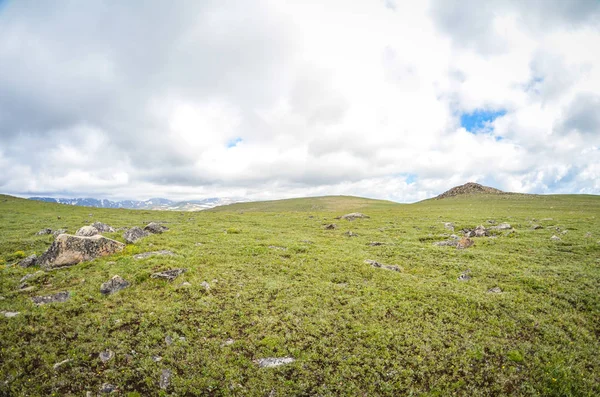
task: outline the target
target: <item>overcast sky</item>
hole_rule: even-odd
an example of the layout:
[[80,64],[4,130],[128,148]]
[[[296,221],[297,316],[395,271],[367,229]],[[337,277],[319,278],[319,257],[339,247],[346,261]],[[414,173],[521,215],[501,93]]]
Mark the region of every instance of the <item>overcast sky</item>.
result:
[[267,199],[319,195],[346,194],[408,202],[431,197],[453,186],[473,181],[510,191],[538,193],[600,193],[600,0],[437,0],[429,1],[373,0],[318,0],[68,1],[0,0],[0,193],[118,199],[232,197]]

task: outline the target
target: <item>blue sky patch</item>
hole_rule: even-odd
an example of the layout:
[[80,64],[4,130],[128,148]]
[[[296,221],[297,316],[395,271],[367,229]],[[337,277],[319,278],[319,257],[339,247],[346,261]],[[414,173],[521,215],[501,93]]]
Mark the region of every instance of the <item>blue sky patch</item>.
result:
[[504,116],[507,111],[502,109],[497,111],[477,110],[471,113],[465,113],[461,114],[460,119],[461,126],[471,133],[475,134],[479,130],[484,129],[489,123],[493,122],[496,118]]
[[242,138],[238,137],[235,138],[231,140],[227,143],[227,148],[231,148],[236,147],[239,143],[243,142]]

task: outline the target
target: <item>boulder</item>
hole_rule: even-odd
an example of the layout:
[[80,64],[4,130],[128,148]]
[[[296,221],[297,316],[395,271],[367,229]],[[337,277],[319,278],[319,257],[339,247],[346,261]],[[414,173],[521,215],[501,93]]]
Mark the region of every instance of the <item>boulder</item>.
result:
[[100,222],[94,222],[91,226],[97,229],[100,233],[109,232],[115,232],[115,229],[112,227],[104,223]]
[[83,261],[88,261],[98,257],[110,255],[120,251],[124,248],[124,244],[114,240],[98,235],[87,237],[76,236],[65,234],[61,234],[55,240],[47,251],[39,258],[38,263],[41,267],[47,270],[54,268],[74,265]]
[[144,227],[144,230],[150,233],[155,234],[160,234],[164,232],[165,231],[169,230],[168,228],[159,224],[155,222],[150,223]]
[[145,231],[138,227],[134,227],[132,228],[127,230],[123,235],[123,237],[128,244],[132,244],[136,242],[138,240],[149,235],[149,233]]
[[366,215],[361,213],[355,212],[357,213],[351,213],[341,216],[340,219],[345,219],[351,221],[360,218],[368,218],[370,217]]
[[100,234],[99,233],[98,229],[92,226],[84,226],[77,230],[77,231],[75,235],[77,236],[86,237],[90,237],[96,235]]
[[19,266],[26,268],[29,267],[36,265],[37,261],[37,256],[34,254],[23,259],[19,262]]
[[57,303],[64,302],[68,300],[70,296],[70,292],[64,291],[52,295],[46,296],[39,296],[33,297],[31,298],[34,303],[39,306],[42,305],[52,303]]
[[111,294],[121,290],[131,285],[125,280],[121,276],[115,275],[108,281],[102,284],[100,288],[100,292],[105,295]]

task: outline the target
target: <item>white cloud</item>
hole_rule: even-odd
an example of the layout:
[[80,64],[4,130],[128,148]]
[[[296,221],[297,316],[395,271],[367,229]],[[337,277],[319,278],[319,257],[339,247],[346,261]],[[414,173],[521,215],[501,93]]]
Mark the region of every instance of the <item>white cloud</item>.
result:
[[[181,2],[174,6],[152,1],[142,8],[98,2],[60,2],[33,8],[22,2],[9,2],[0,11],[0,134],[0,191],[7,193],[79,195],[113,198],[244,196],[257,199],[330,194],[348,194],[410,202],[432,196],[470,179],[521,192],[582,192],[598,194],[600,130],[596,109],[600,84],[600,34],[597,25],[600,6],[594,1],[519,2],[510,0],[487,2],[344,2],[340,1],[254,2],[241,0],[233,2]],[[507,111],[490,124],[486,133],[472,134],[460,126],[460,113],[479,109]]]

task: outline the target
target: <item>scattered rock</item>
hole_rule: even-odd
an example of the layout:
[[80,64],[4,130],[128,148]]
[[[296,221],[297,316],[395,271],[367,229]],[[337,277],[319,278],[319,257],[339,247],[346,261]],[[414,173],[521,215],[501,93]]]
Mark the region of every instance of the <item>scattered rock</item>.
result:
[[129,229],[122,235],[127,244],[132,244],[134,243],[140,239],[149,235],[149,233],[145,231],[138,227],[134,227]]
[[332,230],[337,228],[337,225],[335,224],[327,224],[325,227],[326,230]]
[[555,235],[553,235],[550,239],[550,240],[555,241],[561,241],[561,238]]
[[459,240],[456,246],[457,249],[465,249],[470,247],[474,245],[474,241],[469,238],[466,238],[466,237]]
[[29,267],[36,265],[37,261],[37,256],[34,254],[23,259],[19,262],[19,266],[26,268]]
[[59,267],[74,265],[83,261],[91,260],[97,257],[105,256],[113,254],[122,250],[125,245],[117,241],[98,235],[90,237],[83,237],[64,234],[60,234],[55,240],[47,251],[38,260],[39,265],[47,270]]
[[54,237],[56,237],[60,235],[60,234],[64,234],[68,232],[67,231],[66,229],[60,229],[53,231],[53,233],[52,233]]
[[146,231],[153,234],[160,234],[164,232],[165,231],[169,230],[168,228],[159,224],[155,222],[150,223],[144,227],[144,231]]
[[534,230],[538,230],[544,228],[540,225],[534,224],[536,225],[532,225],[531,229]]
[[101,352],[99,355],[100,360],[104,363],[105,363],[111,360],[114,356],[114,352],[110,350],[108,350]]
[[210,286],[208,282],[204,281],[200,284],[206,291],[209,291],[210,290]]
[[192,285],[192,284],[188,282],[184,282],[179,285],[181,287],[188,287]]
[[103,383],[99,390],[100,393],[107,394],[117,391],[117,386],[114,385],[109,383]]
[[31,273],[24,276],[20,279],[20,283],[22,283],[26,281],[44,274],[44,272],[40,270],[34,273]]
[[152,356],[152,361],[156,362],[160,362],[162,359],[162,357],[160,356]]
[[132,257],[135,259],[144,259],[153,256],[172,256],[176,255],[172,252],[167,250],[158,250],[160,251],[144,252],[146,253],[137,254]]
[[494,287],[490,289],[486,292],[491,293],[502,293],[502,291],[500,287]]
[[478,226],[477,226],[474,231],[474,236],[477,237],[483,237],[488,235],[486,228],[482,225]]
[[459,242],[455,239],[451,239],[449,240],[442,241],[436,242],[434,242],[433,245],[438,246],[450,246],[455,247],[457,246]]
[[32,297],[31,299],[37,306],[51,303],[59,303],[67,301],[70,297],[70,293],[68,291],[64,291],[52,295],[46,296],[40,296]]
[[568,233],[568,230],[563,230],[562,233],[564,235]]
[[168,334],[165,338],[165,344],[166,342],[167,346],[170,346],[173,342],[173,340],[171,336],[169,335]]
[[353,231],[347,231],[345,234],[346,236],[351,237],[355,237],[359,236],[357,234],[352,232]]
[[345,219],[350,221],[361,218],[368,218],[370,217],[361,213],[355,212],[357,213],[351,213],[341,216],[340,219]]
[[486,221],[489,222],[487,223],[494,225],[492,224],[496,224],[496,220],[492,219]]
[[270,368],[279,366],[291,363],[295,361],[295,359],[291,357],[282,357],[280,358],[265,358],[256,360],[257,363],[260,368]]
[[496,226],[492,226],[488,229],[497,230],[508,230],[512,228],[512,227],[510,224],[506,223],[502,223]]
[[127,287],[131,284],[125,280],[121,276],[115,275],[108,281],[102,284],[100,288],[100,292],[105,295],[110,295]]
[[467,270],[457,277],[458,281],[467,281],[471,279],[471,276],[469,276],[470,271],[468,270]]
[[36,235],[45,235],[50,234],[52,233],[52,229],[48,228],[44,228],[37,232]]
[[232,344],[236,342],[231,338],[229,338],[221,344],[221,347],[233,345]]
[[372,246],[381,246],[386,244],[382,242],[378,242],[374,241],[376,242],[371,242],[367,245]]
[[180,268],[176,269],[172,269],[160,272],[154,273],[151,276],[151,278],[161,278],[169,280],[167,281],[172,281],[177,277],[186,271],[186,269],[183,269]]
[[96,235],[100,234],[99,233],[98,229],[92,226],[84,226],[77,230],[77,231],[75,235],[77,236],[86,237],[90,237]]
[[34,286],[29,286],[25,283],[21,285],[20,284],[18,291],[19,292],[23,293],[24,292],[29,292],[34,290],[37,288]]
[[54,370],[57,370],[62,366],[72,361],[72,359],[66,359],[64,360],[54,364],[53,367]]
[[20,314],[20,312],[2,311],[0,311],[0,314],[7,318],[11,318],[15,317]]
[[365,260],[364,263],[369,264],[373,267],[377,268],[381,268],[398,272],[402,271],[401,270],[400,266],[396,265],[385,265],[373,260]]
[[94,222],[91,226],[97,229],[100,233],[109,232],[115,232],[115,229],[112,227],[104,223],[100,222]]
[[455,226],[454,224],[450,222],[446,222],[445,224],[444,222],[444,227],[449,230],[452,231],[454,231]]
[[159,387],[164,390],[165,390],[169,387],[170,383],[171,375],[171,371],[167,369],[163,369],[161,373],[159,384]]

